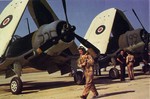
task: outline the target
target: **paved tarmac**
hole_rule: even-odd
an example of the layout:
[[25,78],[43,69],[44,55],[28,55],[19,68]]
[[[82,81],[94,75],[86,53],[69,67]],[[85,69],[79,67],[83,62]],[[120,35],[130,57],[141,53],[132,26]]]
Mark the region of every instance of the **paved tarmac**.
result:
[[[76,85],[73,80],[73,78],[68,76],[68,74],[63,76],[60,75],[60,72],[56,72],[56,73],[50,75],[46,72],[37,72],[35,73],[31,73],[23,74],[21,79],[23,80],[23,85],[24,83],[22,94],[18,95],[12,95],[9,88],[9,83],[11,79],[11,78],[8,79],[4,79],[4,76],[0,76],[0,99],[80,99],[80,97],[79,97],[82,93],[84,86],[82,85]],[[125,82],[120,82],[120,79],[115,79],[113,80],[108,78],[108,72],[102,72],[102,76],[95,76],[94,81],[96,85],[96,87],[100,95],[97,99],[150,99],[150,75],[144,75],[141,70],[141,67],[139,66],[135,68],[134,67],[135,73],[135,80],[130,81],[128,77],[127,77]],[[89,99],[92,97],[92,93],[90,93],[88,97],[88,99]],[[110,68],[106,69],[109,70],[109,69]]]

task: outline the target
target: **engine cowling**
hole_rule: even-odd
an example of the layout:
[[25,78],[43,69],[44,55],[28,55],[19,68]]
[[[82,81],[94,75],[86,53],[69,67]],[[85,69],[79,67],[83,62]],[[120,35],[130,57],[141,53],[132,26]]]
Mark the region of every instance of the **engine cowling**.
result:
[[141,38],[144,43],[148,43],[149,41],[150,36],[149,36],[148,32],[144,29],[143,28],[140,32],[140,34]]
[[46,51],[51,53],[48,54],[52,55],[52,53],[57,53],[65,49],[70,46],[70,45],[73,41],[74,40],[74,36],[71,34],[74,33],[74,28],[69,25],[69,27],[72,27],[70,28],[66,28],[67,23],[64,21],[57,20],[59,21],[55,21],[49,24],[44,25],[39,28],[38,31],[35,32],[32,39],[32,45],[34,49],[36,49],[40,47],[41,49],[42,47],[42,51]]
[[[52,40],[53,43],[52,44],[53,46],[56,42],[57,44],[59,40],[63,40],[61,41],[67,43],[72,41],[74,38],[71,34],[73,33],[69,33],[65,35],[63,35],[64,33],[64,28],[66,24],[66,22],[64,21],[57,20],[59,21],[55,21],[49,24],[44,25],[39,28],[38,31],[35,32],[32,38],[32,44],[33,48],[37,49],[38,48],[43,44],[47,42],[45,41]],[[58,39],[58,41],[54,41],[56,40]]]
[[141,29],[135,29],[137,30],[128,31],[120,36],[119,39],[119,48],[124,49],[125,48],[131,51],[138,52],[136,53],[143,51],[144,44],[141,38],[140,33]]

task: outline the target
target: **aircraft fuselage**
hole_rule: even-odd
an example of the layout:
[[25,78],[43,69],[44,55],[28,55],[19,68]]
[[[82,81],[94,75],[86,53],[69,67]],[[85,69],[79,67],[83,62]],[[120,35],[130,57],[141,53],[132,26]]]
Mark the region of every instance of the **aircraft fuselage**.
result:
[[[24,37],[17,39],[13,42],[11,42],[6,52],[5,57],[7,57],[4,62],[1,63],[0,69],[6,69],[8,64],[9,65],[13,64],[13,62],[18,61],[23,65],[28,63],[32,59],[38,56],[38,54],[36,51],[39,47],[43,52],[43,53],[47,54],[50,56],[54,56],[58,55],[64,50],[70,46],[71,46],[72,42],[73,42],[74,38],[75,37],[71,36],[71,33],[66,33],[63,31],[64,27],[65,24],[66,26],[66,23],[67,22],[58,20],[59,21],[55,21],[49,24],[44,25],[42,26],[36,31],[27,35]],[[11,62],[7,62],[8,60],[10,61],[11,59]]]

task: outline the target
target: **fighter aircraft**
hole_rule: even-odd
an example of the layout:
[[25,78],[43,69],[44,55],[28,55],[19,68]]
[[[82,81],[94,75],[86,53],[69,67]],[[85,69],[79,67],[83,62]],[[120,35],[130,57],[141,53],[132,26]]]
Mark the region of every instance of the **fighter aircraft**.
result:
[[[69,73],[71,68],[67,56],[77,53],[77,47],[74,41],[75,37],[85,46],[90,50],[90,53],[94,54],[99,61],[109,58],[113,54],[109,52],[115,52],[118,47],[114,47],[113,50],[104,51],[104,50],[99,48],[93,41],[88,38],[84,39],[75,33],[75,26],[70,25],[67,17],[66,4],[65,0],[63,0],[63,6],[65,14],[66,21],[60,20],[58,18],[46,1],[47,0],[14,0],[2,11],[0,18],[0,43],[1,47],[0,52],[0,71],[6,71],[6,78],[14,75],[18,75],[11,80],[10,87],[12,93],[17,94],[21,93],[22,89],[22,82],[20,78],[21,74],[21,70],[26,66],[33,67],[40,70],[46,70],[50,73],[56,72],[56,71],[60,70],[62,74]],[[92,22],[91,26],[90,26],[88,31],[93,30],[95,30],[93,34],[89,32],[86,35],[92,34],[94,36],[99,36],[102,34],[106,34],[106,39],[104,40],[109,41],[110,35],[106,33],[106,31],[110,32],[112,28],[112,25],[118,27],[117,22],[112,21],[118,21],[123,20],[124,26],[126,23],[125,29],[119,27],[120,29],[113,28],[112,37],[119,37],[116,39],[111,41],[111,43],[103,42],[110,47],[104,47],[105,50],[111,47],[112,43],[118,40],[122,32],[126,32],[128,30],[132,30],[130,26],[132,26],[128,22],[125,17],[120,17],[122,14],[120,10],[114,9],[117,12],[113,11],[106,14],[111,17],[108,22],[111,22],[111,24],[104,24],[100,25],[101,21],[98,19],[93,19],[98,21]],[[16,29],[26,7],[28,6],[29,11],[38,28],[39,29],[23,37],[18,36],[14,35]],[[81,83],[82,73],[78,71],[75,76],[75,81]],[[102,20],[105,21],[105,17],[100,14],[99,17],[103,16]],[[104,54],[105,57],[100,57]],[[120,32],[116,34],[113,32]],[[97,39],[99,41],[101,37]],[[141,33],[139,34],[146,35]],[[109,26],[109,28],[105,26]],[[100,22],[100,24],[97,23]],[[95,22],[95,26],[94,23]]]
[[[10,87],[12,94],[20,94],[22,90],[23,85],[21,80],[20,77],[22,72],[22,68],[28,66],[41,70],[47,70],[49,74],[55,72],[59,70],[61,71],[61,75],[67,73],[71,71],[70,60],[67,56],[76,54],[77,52],[77,47],[74,41],[75,36],[79,41],[83,42],[87,42],[86,43],[85,45],[89,45],[90,43],[81,37],[74,33],[75,29],[75,26],[70,25],[67,17],[66,4],[65,0],[62,0],[66,21],[60,20],[58,18],[47,2],[46,0],[12,0],[2,12],[0,16],[0,43],[1,47],[0,52],[0,71],[5,71],[6,77],[7,78],[15,75],[17,76],[13,77],[10,83]],[[38,28],[39,29],[35,31],[26,35],[26,36],[22,37],[15,35],[14,36],[15,31],[24,12],[27,6],[30,13]],[[76,75],[75,77],[75,81],[78,81],[78,77]]]
[[[102,12],[95,17],[91,23],[91,24],[84,38],[87,40],[97,48],[100,52],[101,53],[97,54],[97,51],[93,50],[92,52],[93,56],[97,57],[97,59],[99,63],[100,68],[102,68],[106,67],[111,60],[114,60],[112,63],[116,64],[116,62],[114,58],[115,57],[116,57],[119,51],[123,49],[123,50],[127,50],[133,52],[136,57],[136,65],[139,65],[139,61],[140,63],[143,59],[141,58],[148,57],[148,50],[149,52],[148,46],[150,46],[149,39],[150,35],[145,29],[143,26],[134,10],[132,9],[139,22],[141,23],[142,27],[142,28],[137,29],[133,29],[132,25],[130,23],[125,15],[121,10],[115,8],[111,8]],[[118,78],[119,76],[119,72],[116,68],[112,68],[109,73],[111,78]],[[146,51],[146,53],[144,57],[141,56],[143,56]]]

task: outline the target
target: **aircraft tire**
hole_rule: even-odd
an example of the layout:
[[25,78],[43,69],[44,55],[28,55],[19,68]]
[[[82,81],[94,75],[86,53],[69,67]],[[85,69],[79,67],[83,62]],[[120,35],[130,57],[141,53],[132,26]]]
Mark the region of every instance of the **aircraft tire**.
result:
[[20,94],[22,91],[22,87],[23,85],[21,79],[19,77],[15,77],[11,80],[10,85],[10,89],[13,95],[14,94]]
[[144,74],[149,74],[150,72],[150,66],[148,65],[146,65],[142,67],[142,72],[143,70]]
[[114,79],[120,78],[119,77],[119,70],[116,68],[111,68],[109,72],[109,78]]
[[77,85],[81,85],[85,84],[85,77],[83,76],[83,72],[81,71],[77,71],[74,75],[74,81]]

